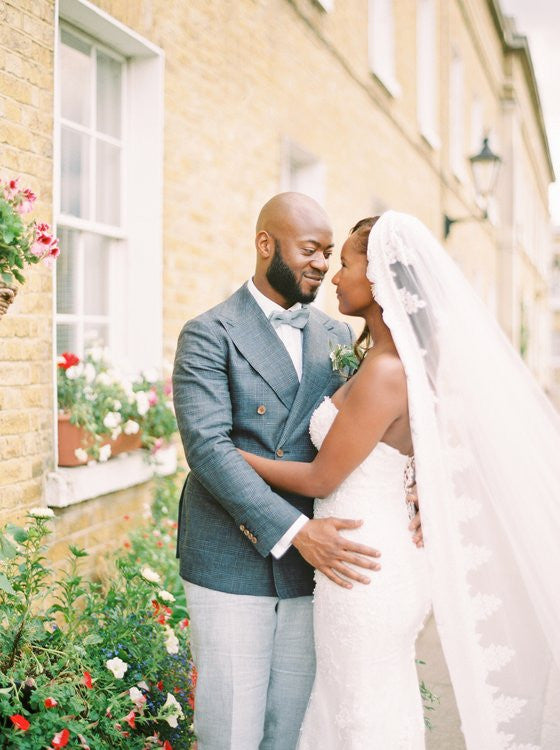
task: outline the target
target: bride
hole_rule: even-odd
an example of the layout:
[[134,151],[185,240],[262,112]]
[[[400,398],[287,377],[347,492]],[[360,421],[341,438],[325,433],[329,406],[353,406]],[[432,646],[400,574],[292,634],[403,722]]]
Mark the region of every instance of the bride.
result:
[[[468,750],[557,750],[560,746],[560,598],[556,581],[560,565],[560,420],[487,310],[430,232],[416,218],[391,211],[357,223],[342,249],[342,269],[333,277],[342,314],[364,317],[366,326],[357,344],[362,356],[357,374],[315,410],[309,429],[319,452],[312,463],[270,460],[243,452],[244,457],[267,482],[280,489],[316,497],[315,517],[354,515],[365,522],[349,535],[383,550],[382,568],[369,586],[342,588],[318,571],[313,608],[318,671],[300,737],[299,750],[423,750],[424,742],[423,716],[414,663],[414,642],[431,605],[454,688]],[[407,510],[402,500],[404,474],[408,474],[413,454],[426,548],[410,546]]]

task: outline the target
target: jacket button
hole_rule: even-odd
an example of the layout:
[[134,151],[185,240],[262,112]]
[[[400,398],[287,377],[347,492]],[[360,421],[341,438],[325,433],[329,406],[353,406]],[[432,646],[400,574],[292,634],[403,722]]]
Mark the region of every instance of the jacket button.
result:
[[284,453],[283,449],[279,448],[276,451],[276,455],[281,458],[282,456],[283,458]]
[[260,415],[264,415],[266,412],[266,407],[263,405],[259,405],[257,409],[257,413]]

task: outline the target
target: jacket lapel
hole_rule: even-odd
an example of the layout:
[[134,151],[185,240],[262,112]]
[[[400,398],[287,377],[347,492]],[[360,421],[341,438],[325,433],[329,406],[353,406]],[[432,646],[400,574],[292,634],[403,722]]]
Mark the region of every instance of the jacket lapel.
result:
[[248,290],[246,283],[231,299],[232,304],[220,316],[221,321],[238,350],[256,372],[270,385],[287,408],[291,409],[300,384],[290,356],[263,312]]

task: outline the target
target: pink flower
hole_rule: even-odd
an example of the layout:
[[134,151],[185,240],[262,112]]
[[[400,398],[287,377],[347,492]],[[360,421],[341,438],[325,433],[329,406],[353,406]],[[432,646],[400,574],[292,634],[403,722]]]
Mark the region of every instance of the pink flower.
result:
[[51,232],[50,226],[46,223],[38,223],[35,229],[35,234],[33,243],[29,251],[36,257],[45,259],[50,258],[51,262],[58,257],[60,250],[58,246],[58,239]]
[[65,728],[60,732],[56,733],[52,739],[51,743],[54,748],[61,748],[65,747],[68,743],[70,735],[69,729]]
[[29,721],[23,716],[19,714],[15,714],[10,716],[11,721],[15,726],[23,731],[27,731],[29,729],[30,725]]
[[18,213],[22,214],[26,214],[30,212],[33,208],[33,204],[36,199],[36,195],[29,189],[27,188],[20,192],[18,197],[19,199],[18,205],[16,205],[16,209]]
[[44,706],[48,709],[52,708],[58,705],[58,703],[55,699],[51,697],[47,697],[44,701]]

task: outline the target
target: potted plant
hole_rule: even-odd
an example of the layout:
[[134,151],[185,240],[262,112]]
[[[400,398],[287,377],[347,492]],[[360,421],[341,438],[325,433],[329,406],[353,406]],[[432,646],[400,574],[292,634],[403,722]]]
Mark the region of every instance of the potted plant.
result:
[[59,255],[58,239],[52,234],[48,224],[33,221],[26,224],[21,217],[31,211],[36,198],[35,194],[27,188],[23,189],[19,188],[17,178],[4,182],[0,181],[0,317],[6,313],[17,292],[16,283],[23,284],[25,280],[22,271],[26,265],[36,264],[42,259],[49,267]]
[[177,429],[171,401],[169,400],[170,388],[154,376],[143,376],[134,382],[122,377],[111,365],[106,349],[94,347],[87,351],[83,362],[73,353],[65,352],[58,359],[58,402],[59,466],[76,466],[94,460],[103,462],[116,454],[144,447],[154,452],[173,436]]

